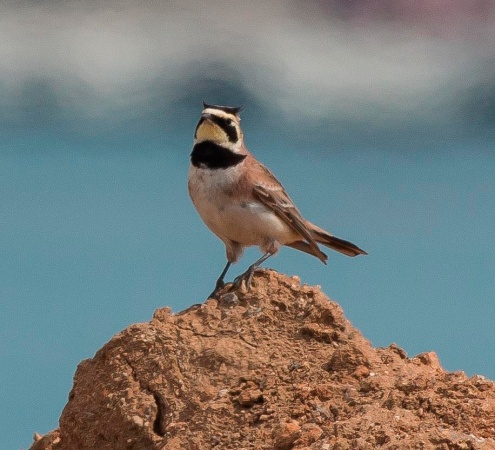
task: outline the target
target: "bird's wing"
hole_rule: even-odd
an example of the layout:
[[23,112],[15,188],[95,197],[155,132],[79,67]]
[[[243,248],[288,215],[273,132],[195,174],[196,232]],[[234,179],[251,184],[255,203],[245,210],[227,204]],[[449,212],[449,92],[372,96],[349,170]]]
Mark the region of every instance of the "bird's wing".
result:
[[318,246],[306,224],[306,222],[286,192],[281,184],[271,172],[264,166],[260,163],[256,162],[251,168],[253,191],[255,197],[271,210],[303,239],[316,251],[320,253]]

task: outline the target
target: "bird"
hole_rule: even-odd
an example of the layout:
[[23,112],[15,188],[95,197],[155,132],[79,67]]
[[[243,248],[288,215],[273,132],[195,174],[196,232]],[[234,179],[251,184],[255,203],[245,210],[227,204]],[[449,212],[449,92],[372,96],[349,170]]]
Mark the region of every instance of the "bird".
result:
[[240,114],[242,107],[211,105],[203,102],[203,109],[195,130],[188,175],[188,189],[192,202],[204,223],[225,245],[227,262],[216,282],[215,287],[209,297],[216,297],[219,291],[225,286],[224,279],[231,265],[239,261],[246,247],[258,246],[263,254],[245,272],[234,279],[234,286],[240,286],[243,280],[249,291],[255,270],[271,256],[277,253],[281,246],[288,246],[316,257],[325,264],[328,257],[317,245],[321,244],[348,256],[367,255],[367,252],[350,242],[336,237],[304,218],[281,184],[268,168],[256,159],[248,150],[244,143]]

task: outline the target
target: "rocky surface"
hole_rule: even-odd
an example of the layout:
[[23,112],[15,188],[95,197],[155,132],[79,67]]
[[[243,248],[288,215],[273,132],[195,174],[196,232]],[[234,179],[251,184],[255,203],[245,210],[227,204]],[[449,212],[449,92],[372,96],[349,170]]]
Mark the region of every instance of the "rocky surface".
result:
[[344,316],[341,308],[315,287],[301,286],[298,280],[266,270],[256,273],[251,292],[227,292],[217,300],[211,299],[174,316],[168,308],[158,309],[149,323],[132,325],[112,338],[92,359],[84,361],[78,366],[69,400],[60,418],[60,428],[43,437],[37,435],[30,450],[70,450],[273,449],[279,450],[412,449],[495,449],[495,383],[480,376],[468,377],[462,372],[445,372],[433,351],[410,358],[396,345],[375,349]]

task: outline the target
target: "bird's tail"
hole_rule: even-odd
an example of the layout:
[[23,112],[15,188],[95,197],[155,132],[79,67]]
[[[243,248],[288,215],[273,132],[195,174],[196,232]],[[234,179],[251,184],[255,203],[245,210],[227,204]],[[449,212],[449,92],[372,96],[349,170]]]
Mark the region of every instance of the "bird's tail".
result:
[[367,255],[367,252],[363,250],[354,244],[348,241],[333,236],[324,230],[312,224],[311,225],[311,233],[314,237],[315,241],[346,255],[353,257],[359,255]]

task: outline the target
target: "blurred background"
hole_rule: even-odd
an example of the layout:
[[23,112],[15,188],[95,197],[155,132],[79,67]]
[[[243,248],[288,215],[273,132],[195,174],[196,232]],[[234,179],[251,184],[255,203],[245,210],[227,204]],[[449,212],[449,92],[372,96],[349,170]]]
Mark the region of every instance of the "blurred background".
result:
[[[323,288],[375,347],[397,343],[410,355],[435,350],[445,368],[495,378],[495,18],[495,4],[489,0],[389,0],[370,2],[360,0],[203,2],[157,1],[3,1],[0,10],[0,405],[0,449],[28,448],[34,431],[45,433],[55,427],[68,397],[77,363],[93,354],[118,331],[135,322],[149,321],[155,308],[169,305],[177,312],[205,299],[225,263],[224,245],[204,227],[187,197],[187,173],[194,129],[203,102],[244,106],[243,125],[247,147],[275,172],[305,216],[340,237],[351,240],[369,252],[370,256],[353,259],[331,252],[328,267],[308,255],[286,248],[265,265]],[[255,248],[229,274],[234,278],[260,255]]]

